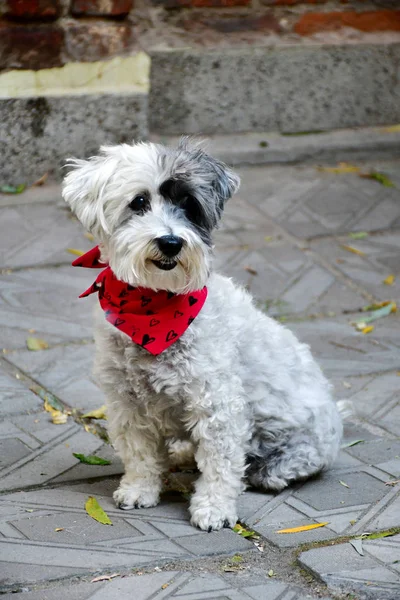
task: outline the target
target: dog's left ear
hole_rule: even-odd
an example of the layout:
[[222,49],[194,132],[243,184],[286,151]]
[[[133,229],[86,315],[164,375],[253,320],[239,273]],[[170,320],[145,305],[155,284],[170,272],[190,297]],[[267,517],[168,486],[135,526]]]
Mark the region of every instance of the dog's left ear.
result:
[[213,182],[213,187],[219,200],[219,205],[221,210],[227,200],[231,198],[238,190],[240,185],[240,179],[238,175],[225,164],[215,159],[212,159],[213,166],[216,176]]

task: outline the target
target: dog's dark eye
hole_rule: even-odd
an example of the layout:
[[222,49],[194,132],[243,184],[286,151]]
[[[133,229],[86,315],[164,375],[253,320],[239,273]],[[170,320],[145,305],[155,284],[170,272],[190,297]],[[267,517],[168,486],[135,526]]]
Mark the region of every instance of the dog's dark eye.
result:
[[148,200],[147,196],[143,194],[138,194],[140,195],[135,196],[133,200],[130,202],[129,207],[132,211],[136,212],[141,213],[145,211],[148,205]]

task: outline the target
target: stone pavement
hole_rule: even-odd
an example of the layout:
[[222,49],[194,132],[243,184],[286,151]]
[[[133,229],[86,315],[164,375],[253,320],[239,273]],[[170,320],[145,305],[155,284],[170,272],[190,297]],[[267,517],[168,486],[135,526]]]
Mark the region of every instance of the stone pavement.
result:
[[[265,312],[285,322],[311,348],[334,385],[336,397],[352,399],[356,414],[346,426],[343,448],[333,469],[317,478],[275,495],[248,490],[239,500],[240,521],[259,535],[246,539],[230,530],[208,534],[190,527],[186,502],[194,474],[189,472],[167,474],[166,491],[160,506],[126,513],[115,508],[111,497],[123,467],[102,438],[85,429],[81,414],[102,405],[105,400],[90,375],[93,352],[91,317],[93,298],[78,300],[77,295],[92,283],[93,273],[71,269],[68,248],[88,249],[92,244],[60,199],[59,188],[48,184],[16,196],[0,195],[0,318],[2,355],[0,361],[1,416],[0,431],[0,586],[5,598],[19,598],[18,592],[29,600],[131,598],[149,600],[154,598],[288,600],[313,597],[388,600],[400,597],[400,484],[393,483],[400,477],[400,324],[396,313],[378,320],[371,334],[359,333],[349,322],[363,315],[361,308],[377,301],[400,299],[400,163],[393,161],[362,166],[386,173],[397,187],[387,187],[358,175],[321,172],[315,167],[249,167],[239,169],[244,182],[238,196],[228,204],[223,224],[216,236],[216,268],[248,286]],[[73,412],[64,425],[53,425],[49,413],[43,410],[43,397],[51,393]],[[83,508],[88,497],[94,495],[114,523],[112,527],[93,521]],[[97,455],[112,461],[107,467],[78,463],[72,452]],[[36,352],[26,349],[26,338],[30,335],[45,339],[50,348]],[[325,522],[325,527],[282,536],[276,530]],[[90,582],[100,574],[119,574],[110,581]],[[391,287],[382,282],[391,273],[396,277]],[[354,240],[349,233],[362,231],[369,234]],[[386,537],[366,536],[375,533],[392,534]]]

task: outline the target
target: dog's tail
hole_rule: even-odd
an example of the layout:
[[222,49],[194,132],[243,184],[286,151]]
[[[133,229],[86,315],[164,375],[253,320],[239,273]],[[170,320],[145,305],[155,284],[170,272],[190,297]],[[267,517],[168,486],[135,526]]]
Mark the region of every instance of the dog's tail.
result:
[[340,400],[336,403],[340,415],[341,415],[343,421],[345,421],[352,417],[355,413],[354,406],[353,402],[352,402],[348,400]]

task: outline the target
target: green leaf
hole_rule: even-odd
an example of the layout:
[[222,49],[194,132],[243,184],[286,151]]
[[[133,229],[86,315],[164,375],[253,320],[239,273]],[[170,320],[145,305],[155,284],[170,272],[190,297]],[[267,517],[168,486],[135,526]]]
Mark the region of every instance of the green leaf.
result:
[[32,351],[37,351],[41,350],[46,349],[49,347],[47,342],[45,340],[38,338],[32,337],[28,337],[26,340],[27,348]]
[[367,534],[365,535],[365,539],[371,540],[372,539],[378,539],[392,536],[397,534],[399,532],[395,530],[389,530],[391,531],[380,532],[369,534]]
[[267,141],[260,141],[259,144],[260,147],[265,148],[263,147],[268,147],[268,145],[269,145]]
[[90,496],[89,497],[85,504],[85,509],[88,515],[94,519],[102,524],[107,525],[112,525],[112,523],[108,516],[102,508],[94,497]]
[[75,457],[81,462],[85,464],[94,465],[110,465],[111,461],[92,455],[85,456],[84,454],[74,453],[73,452],[74,457]]
[[6,194],[18,194],[22,193],[25,189],[26,188],[25,184],[20,184],[15,186],[11,185],[4,185],[0,186],[0,192]]
[[372,172],[367,175],[368,178],[375,180],[385,187],[395,187],[394,183],[391,181],[389,177],[382,173],[378,172]]
[[366,442],[364,441],[366,440],[358,439],[360,440],[355,440],[346,444],[342,445],[341,447],[342,449],[352,447],[358,444]]
[[233,531],[238,534],[245,538],[248,537],[255,535],[255,532],[251,530],[248,530],[238,523],[233,527]]
[[238,555],[234,555],[231,559],[232,562],[237,563],[242,562],[243,560],[242,556]]
[[355,323],[369,323],[381,318],[387,316],[392,312],[395,307],[395,303],[391,303],[387,305],[372,312],[371,315],[356,320]]
[[355,239],[362,239],[368,236],[369,235],[367,232],[361,231],[359,232],[353,232],[348,234],[350,238]]

